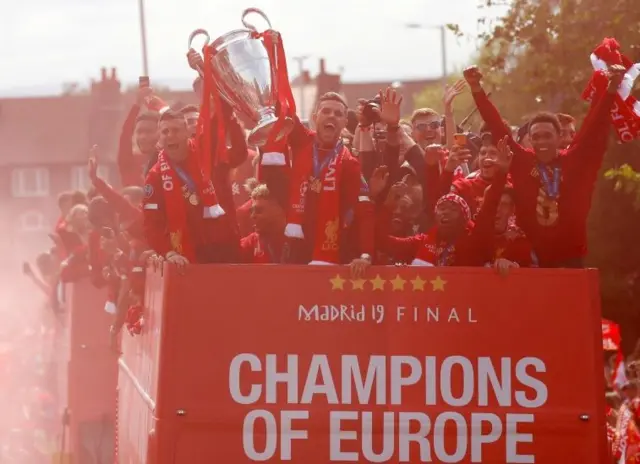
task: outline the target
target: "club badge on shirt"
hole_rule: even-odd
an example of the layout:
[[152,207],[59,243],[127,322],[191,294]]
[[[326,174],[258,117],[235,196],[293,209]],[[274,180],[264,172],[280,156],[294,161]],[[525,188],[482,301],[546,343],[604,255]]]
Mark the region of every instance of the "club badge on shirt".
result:
[[144,186],[144,190],[145,198],[149,199],[150,198],[153,196],[154,190],[152,186],[153,185],[147,184]]

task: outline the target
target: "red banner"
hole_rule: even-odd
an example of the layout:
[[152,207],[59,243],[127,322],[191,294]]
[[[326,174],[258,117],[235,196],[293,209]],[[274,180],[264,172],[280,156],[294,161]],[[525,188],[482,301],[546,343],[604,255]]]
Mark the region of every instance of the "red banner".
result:
[[351,280],[343,267],[227,266],[191,266],[182,277],[171,268],[165,276],[149,274],[148,304],[142,335],[124,337],[120,376],[119,444],[122,462],[188,464],[219,462],[230,464],[253,462],[324,464],[331,462],[490,462],[494,463],[559,462],[600,463],[607,458],[604,412],[601,323],[596,271],[579,270],[516,270],[506,280],[485,269],[445,268],[372,268],[365,279]]

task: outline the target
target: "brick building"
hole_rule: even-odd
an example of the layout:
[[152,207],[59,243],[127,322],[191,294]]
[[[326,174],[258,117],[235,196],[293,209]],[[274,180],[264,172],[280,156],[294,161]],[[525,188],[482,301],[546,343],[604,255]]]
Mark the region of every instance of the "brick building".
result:
[[[0,216],[2,235],[5,239],[0,245],[0,251],[21,259],[31,257],[51,245],[47,236],[58,218],[57,196],[62,192],[70,190],[87,190],[90,185],[87,172],[88,151],[95,143],[101,147],[101,175],[110,182],[117,183],[118,177],[115,162],[118,139],[122,123],[135,98],[133,92],[124,92],[115,70],[102,69],[99,80],[93,81],[87,93],[45,97],[11,98],[0,99]],[[160,94],[166,101],[180,101],[185,103],[195,103],[195,97],[191,91]]]

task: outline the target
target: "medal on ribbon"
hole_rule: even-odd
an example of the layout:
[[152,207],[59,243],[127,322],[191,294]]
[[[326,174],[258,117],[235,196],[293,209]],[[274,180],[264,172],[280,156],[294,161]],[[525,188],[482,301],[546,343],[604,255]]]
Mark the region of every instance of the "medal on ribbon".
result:
[[312,176],[311,176],[309,180],[309,187],[312,192],[316,193],[320,193],[322,189],[322,184],[321,180]]
[[317,143],[314,143],[313,148],[313,174],[309,180],[309,187],[312,192],[319,193],[322,191],[323,184],[322,177],[324,176],[324,172],[326,168],[340,151],[342,148],[342,142],[339,141],[331,154],[325,158],[323,162],[320,163]]
[[553,177],[554,178],[550,179],[547,167],[538,163],[538,169],[539,176],[543,185],[539,190],[537,200],[536,213],[538,224],[545,226],[552,226],[557,222],[559,214],[558,201],[561,176],[561,169],[557,166],[552,169]]
[[199,202],[198,199],[197,195],[195,193],[191,193],[189,196],[189,203],[194,206],[197,206]]

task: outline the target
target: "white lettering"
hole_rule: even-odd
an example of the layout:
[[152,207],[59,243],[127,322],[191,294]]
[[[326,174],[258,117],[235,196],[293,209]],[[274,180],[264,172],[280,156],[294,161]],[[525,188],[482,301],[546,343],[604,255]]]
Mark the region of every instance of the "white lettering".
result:
[[[438,415],[434,425],[434,435],[433,439],[434,451],[437,459],[444,463],[452,463],[461,462],[467,452],[468,442],[468,434],[466,422],[461,414],[453,412],[448,412]],[[445,428],[447,420],[455,422],[456,432],[449,434],[458,438],[454,441],[455,449],[453,453],[449,454],[445,446],[445,436],[446,438]]]
[[[461,356],[452,356],[445,359],[441,367],[440,388],[443,400],[449,405],[459,407],[468,405],[472,400],[474,392],[474,372],[473,367],[469,359]],[[462,392],[460,398],[455,398],[453,394],[452,375],[453,366],[457,364],[461,366],[463,375]]]
[[[313,356],[309,369],[304,387],[301,403],[306,404],[312,403],[314,395],[325,395],[329,404],[337,404],[339,403],[335,385],[332,376],[328,359],[326,355]],[[318,382],[318,375],[322,377]]]
[[518,443],[533,443],[533,435],[529,433],[517,433],[517,425],[520,423],[534,423],[534,418],[533,414],[506,414],[506,463],[535,463],[535,457],[529,454],[523,455],[518,454],[517,449]]
[[[253,410],[245,417],[243,425],[243,447],[245,455],[253,461],[266,461],[272,458],[276,454],[277,438],[277,426],[275,418],[269,411],[263,410]],[[255,422],[259,419],[263,420],[266,427],[266,431],[265,435],[266,439],[265,448],[262,452],[256,451],[254,438]]]
[[500,375],[497,374],[493,363],[489,357],[480,357],[478,360],[478,406],[488,406],[489,402],[489,384],[494,392],[499,405],[505,407],[511,406],[511,362],[510,358],[501,358],[501,368]]
[[287,404],[298,404],[298,355],[290,354],[286,356],[287,360],[287,370],[281,373],[277,371],[277,355],[273,354],[267,354],[266,359],[266,404],[277,404],[277,384],[284,383],[287,387]]
[[280,460],[292,460],[292,440],[296,439],[300,440],[304,440],[308,439],[308,432],[305,430],[294,430],[292,427],[292,420],[305,420],[309,419],[309,411],[282,411],[281,414],[280,449]]
[[386,404],[386,365],[384,356],[371,356],[367,368],[366,374],[364,382],[357,355],[342,355],[342,396],[341,403],[345,405],[352,405],[352,386],[355,385],[358,404],[370,404],[374,382],[375,382],[376,404],[381,405]]
[[365,459],[369,462],[385,462],[390,460],[394,454],[395,422],[395,413],[391,412],[383,412],[383,443],[381,453],[376,453],[373,449],[373,413],[369,412],[362,412],[362,451]]
[[[431,424],[430,417],[423,413],[400,412],[399,417],[399,458],[400,462],[411,462],[410,451],[411,442],[418,443],[419,447],[420,462],[431,462],[431,451],[429,442],[427,438]],[[410,433],[411,421],[418,422],[419,428],[415,433]]]
[[[398,405],[402,403],[402,387],[416,384],[421,377],[422,371],[421,365],[417,358],[410,356],[391,356],[391,377],[390,381],[391,385],[391,404]],[[403,366],[409,366],[409,374],[406,376],[403,375]]]
[[341,444],[342,441],[353,440],[351,441],[357,440],[357,432],[353,431],[343,431],[341,425],[341,421],[354,420],[358,420],[358,412],[352,411],[330,411],[330,460],[333,461],[358,462],[359,457],[357,452],[343,452]]
[[239,404],[252,404],[258,401],[262,392],[262,386],[253,384],[250,387],[250,391],[248,395],[243,395],[241,391],[240,380],[240,370],[243,363],[249,364],[249,367],[252,372],[261,372],[261,364],[260,360],[256,355],[250,354],[241,354],[234,357],[231,362],[229,370],[229,391],[234,401]]
[[532,357],[525,357],[518,361],[516,365],[516,379],[525,386],[534,390],[536,394],[534,399],[529,399],[525,392],[519,391],[515,392],[515,401],[521,406],[527,408],[537,408],[543,405],[547,402],[548,394],[548,390],[546,384],[540,380],[530,376],[527,372],[527,368],[530,366],[534,367],[536,373],[546,373],[546,367],[543,361],[538,358]]
[[[502,423],[500,419],[497,415],[489,413],[473,413],[471,416],[471,462],[476,463],[482,463],[482,446],[486,444],[494,443],[498,441],[502,434]],[[484,436],[483,431],[483,422],[488,422],[491,426],[490,432]]]

